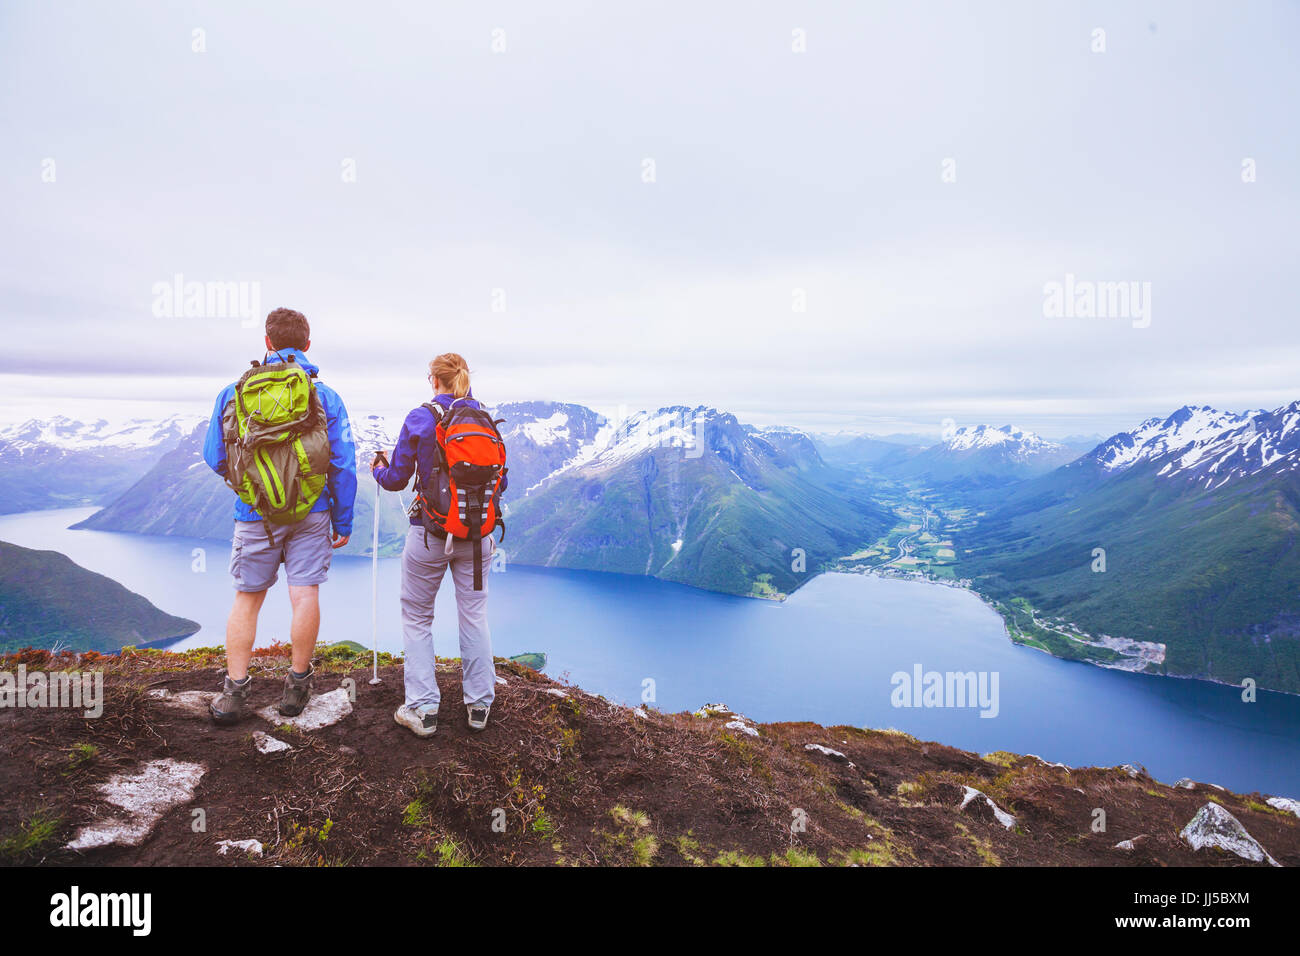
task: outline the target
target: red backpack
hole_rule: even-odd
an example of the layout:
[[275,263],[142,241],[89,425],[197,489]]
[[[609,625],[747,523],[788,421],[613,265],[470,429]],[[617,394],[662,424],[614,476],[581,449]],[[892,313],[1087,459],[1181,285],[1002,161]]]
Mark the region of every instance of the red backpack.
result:
[[458,398],[445,410],[435,402],[425,404],[437,421],[435,432],[439,450],[437,468],[428,487],[418,487],[416,504],[427,534],[432,530],[440,537],[472,541],[474,546],[474,590],[482,590],[481,541],[500,525],[504,539],[505,522],[501,513],[500,488],[507,471],[505,446],[497,426],[504,419],[496,420],[485,410],[464,404]]

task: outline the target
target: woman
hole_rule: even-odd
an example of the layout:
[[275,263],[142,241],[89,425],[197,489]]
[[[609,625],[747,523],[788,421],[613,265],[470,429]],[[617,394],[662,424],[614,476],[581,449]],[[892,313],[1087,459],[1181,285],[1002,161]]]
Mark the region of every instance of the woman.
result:
[[[487,541],[480,543],[479,573],[475,575],[475,543],[446,533],[423,516],[431,511],[449,513],[445,501],[439,506],[437,489],[447,487],[446,459],[435,432],[440,422],[450,414],[475,416],[490,423],[492,419],[468,410],[482,408],[471,394],[469,371],[461,355],[447,352],[429,362],[429,380],[435,392],[433,402],[415,408],[406,417],[390,464],[379,452],[372,463],[372,475],[381,487],[391,491],[402,490],[415,474],[418,494],[402,556],[401,604],[405,658],[405,702],[394,714],[397,723],[424,738],[436,733],[440,696],[431,631],[436,597],[445,572],[450,568],[455,585],[464,698],[471,730],[485,729],[495,690],[495,672],[486,613],[488,571],[495,546],[488,527]],[[498,494],[506,489],[502,467]]]

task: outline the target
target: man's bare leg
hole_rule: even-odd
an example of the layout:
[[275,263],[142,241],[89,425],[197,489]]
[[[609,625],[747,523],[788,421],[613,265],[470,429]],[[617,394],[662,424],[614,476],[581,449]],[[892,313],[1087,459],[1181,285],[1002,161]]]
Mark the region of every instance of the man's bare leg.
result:
[[226,634],[227,672],[232,680],[239,681],[246,677],[256,634],[258,616],[267,594],[266,590],[259,592],[237,592],[228,620]]
[[292,647],[292,669],[299,674],[306,673],[310,668],[320,626],[319,585],[297,586],[289,585],[289,594],[292,607],[291,639]]

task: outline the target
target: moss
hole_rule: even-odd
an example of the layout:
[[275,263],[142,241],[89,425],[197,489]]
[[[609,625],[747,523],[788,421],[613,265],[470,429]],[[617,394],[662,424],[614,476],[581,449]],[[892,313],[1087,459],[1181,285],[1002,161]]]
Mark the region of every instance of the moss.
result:
[[762,867],[766,865],[766,861],[762,857],[749,855],[737,850],[730,850],[719,854],[713,861],[715,866],[726,867]]
[[18,830],[0,841],[0,860],[11,863],[20,863],[29,862],[57,843],[59,833],[62,822],[61,818],[42,809],[20,824]]
[[62,771],[63,775],[69,775],[86,767],[97,759],[99,755],[99,748],[92,744],[83,742],[74,745],[69,752],[67,765]]
[[783,855],[772,854],[771,860],[773,865],[796,867],[819,867],[823,864],[814,852],[791,846]]
[[982,862],[983,866],[996,867],[1001,866],[1001,861],[993,850],[990,841],[975,836],[963,823],[957,822],[957,829],[972,846]]
[[703,865],[707,862],[700,854],[701,847],[699,843],[693,836],[693,830],[684,835],[680,835],[672,841],[672,845],[681,858],[692,865],[699,866]]
[[982,755],[982,759],[986,761],[1008,769],[1013,768],[1020,759],[1019,755],[1004,751],[998,751]]
[[442,867],[471,867],[475,866],[460,844],[450,838],[445,838],[434,846],[435,865]]

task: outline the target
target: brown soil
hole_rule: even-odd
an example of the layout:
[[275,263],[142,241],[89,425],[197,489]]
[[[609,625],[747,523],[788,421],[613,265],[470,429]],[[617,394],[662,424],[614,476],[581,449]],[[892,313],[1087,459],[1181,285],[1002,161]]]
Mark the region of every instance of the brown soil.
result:
[[[1300,865],[1300,819],[1264,805],[1261,795],[1243,796],[1205,786],[1180,790],[1116,768],[1062,769],[1010,754],[977,755],[894,732],[794,723],[759,725],[757,737],[723,727],[730,717],[635,712],[504,660],[490,727],[478,735],[468,730],[456,661],[442,664],[443,704],[438,735],[422,741],[396,725],[391,715],[402,700],[402,668],[386,660],[379,686],[369,686],[368,660],[333,657],[318,662],[317,694],[332,690],[349,675],[356,683],[355,710],[338,724],[311,733],[285,732],[252,715],[232,729],[169,710],[146,696],[150,689],[214,691],[221,682],[219,654],[127,651],[122,657],[62,656],[31,651],[0,660],[0,668],[105,670],[106,712],[96,721],[66,710],[0,710],[0,860],[7,863],[147,865],[273,864],[694,865],[710,864],[1041,865],[1252,865],[1220,850],[1191,851],[1178,832],[1209,799],[1223,804],[1282,865]],[[139,847],[114,846],[78,854],[60,847],[101,810],[96,786],[121,770],[166,756],[207,766],[193,803],[169,811]],[[287,658],[283,647],[258,653],[253,707],[276,703]],[[1017,818],[1006,830],[981,800],[959,811],[964,785],[976,787]],[[248,839],[264,843],[264,857],[217,856],[216,841]],[[292,745],[292,751],[265,755],[253,749],[252,731],[263,730]],[[804,749],[812,742],[842,752],[846,761]],[[1145,835],[1136,851],[1116,850],[1116,842]],[[1106,811],[1106,832],[1092,832],[1096,807]],[[206,811],[206,832],[192,830],[195,808]]]

